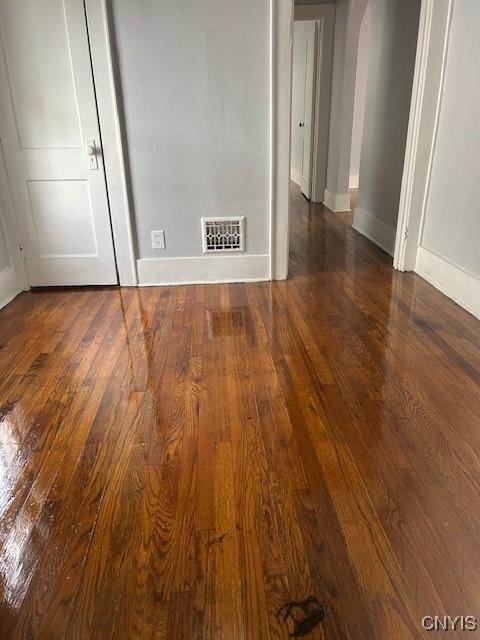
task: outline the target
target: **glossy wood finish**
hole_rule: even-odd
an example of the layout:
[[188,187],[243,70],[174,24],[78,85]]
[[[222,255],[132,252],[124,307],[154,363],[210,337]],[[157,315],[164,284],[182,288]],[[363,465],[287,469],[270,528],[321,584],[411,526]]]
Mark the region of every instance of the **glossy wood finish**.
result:
[[65,290],[25,293],[0,313],[0,573],[1,579],[0,638],[57,639],[280,640],[288,638],[294,621],[275,615],[284,604],[315,596],[324,608],[324,621],[307,637],[316,639],[387,640],[422,638],[422,616],[477,614],[480,594],[480,371],[479,323],[415,275],[394,273],[387,256],[351,229],[349,214],[330,214],[293,191],[291,280],[277,283],[139,289]]

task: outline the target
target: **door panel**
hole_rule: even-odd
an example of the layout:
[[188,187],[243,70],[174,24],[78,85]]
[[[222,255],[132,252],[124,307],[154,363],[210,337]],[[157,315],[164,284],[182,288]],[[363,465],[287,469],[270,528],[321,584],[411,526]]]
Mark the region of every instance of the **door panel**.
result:
[[[40,257],[64,257],[68,256],[87,257],[96,256],[98,252],[93,219],[85,215],[85,212],[91,212],[90,195],[88,181],[84,180],[70,180],[52,181],[37,180],[27,182],[28,189],[38,245],[38,249]],[[68,217],[63,214],[68,210]]]
[[292,121],[291,138],[292,142],[291,159],[291,176],[299,185],[302,171],[303,149],[303,138],[301,128],[303,121],[305,110],[305,76],[306,72],[305,63],[305,33],[304,31],[305,23],[300,21],[295,21],[294,25],[293,48],[292,98]]
[[81,146],[79,115],[73,82],[63,4],[60,0],[43,0],[32,2],[19,0],[15,2],[1,1],[2,39],[10,84],[11,98],[18,130],[17,134],[20,147],[24,149],[42,148],[75,147]]
[[303,103],[304,107],[303,126],[301,127],[302,135],[302,156],[301,185],[302,191],[307,198],[311,198],[311,175],[313,116],[314,92],[315,59],[316,45],[316,23],[312,21],[305,22],[305,67],[304,90],[304,98]]
[[[0,38],[2,47],[0,65],[0,104],[2,112],[0,123],[0,137],[26,262],[29,285],[35,286],[102,284],[115,284],[117,279],[102,157],[83,0],[0,0]],[[87,155],[88,145],[93,147],[94,156]]]
[[315,21],[296,21],[294,25],[293,66],[292,105],[292,176],[300,185],[307,198],[311,197],[311,179],[313,116],[316,51],[316,42],[317,26]]

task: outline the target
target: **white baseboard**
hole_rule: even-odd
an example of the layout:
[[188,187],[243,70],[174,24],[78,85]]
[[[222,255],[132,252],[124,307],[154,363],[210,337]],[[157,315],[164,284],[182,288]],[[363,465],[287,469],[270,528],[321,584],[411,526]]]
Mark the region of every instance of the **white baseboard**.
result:
[[297,185],[301,187],[301,178],[300,174],[297,174],[292,168],[291,174],[291,178]]
[[324,199],[323,204],[329,209],[334,212],[346,212],[351,210],[351,200],[350,193],[340,194],[334,194],[330,192],[326,188],[324,195]]
[[270,259],[268,255],[235,255],[213,256],[208,256],[158,259],[141,259],[137,261],[137,265],[139,281],[139,286],[157,286],[187,284],[228,283],[266,281],[270,280]]
[[379,219],[372,214],[358,207],[354,211],[353,228],[369,239],[374,243],[392,256],[394,255],[396,230]]
[[418,250],[415,272],[458,304],[476,317],[480,319],[480,278],[466,271],[454,264],[423,247],[419,247]]
[[349,188],[352,189],[358,189],[359,187],[359,176],[358,174],[356,175],[350,175],[349,182]]
[[9,266],[0,272],[0,309],[4,307],[20,293],[14,271],[13,267]]

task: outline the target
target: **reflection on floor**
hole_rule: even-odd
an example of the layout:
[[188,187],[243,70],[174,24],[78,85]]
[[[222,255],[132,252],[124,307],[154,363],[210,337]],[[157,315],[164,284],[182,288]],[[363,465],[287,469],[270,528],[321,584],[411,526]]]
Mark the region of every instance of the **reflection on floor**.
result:
[[307,633],[309,638],[365,640],[421,638],[423,616],[476,614],[480,592],[480,458],[480,339],[478,322],[415,275],[394,273],[390,258],[350,228],[351,214],[334,214],[306,202],[295,188],[292,198],[291,280],[277,283],[142,289],[64,290],[24,294],[0,313],[0,515],[0,638],[91,639],[277,640]]

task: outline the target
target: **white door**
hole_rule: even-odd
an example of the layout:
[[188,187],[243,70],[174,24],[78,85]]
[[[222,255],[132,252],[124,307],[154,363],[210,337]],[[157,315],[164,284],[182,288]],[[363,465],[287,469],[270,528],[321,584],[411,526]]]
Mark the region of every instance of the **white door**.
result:
[[304,194],[307,198],[311,197],[312,136],[313,130],[315,61],[316,57],[316,21],[296,21],[294,25],[293,86],[292,113],[293,117],[292,126],[292,175],[299,183]]
[[0,0],[0,36],[1,42],[0,65],[0,138],[22,245],[29,285],[36,286],[116,284],[117,277],[92,73],[84,4],[83,0]]

